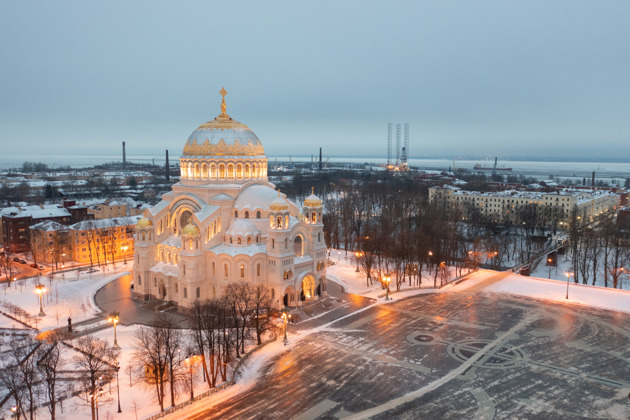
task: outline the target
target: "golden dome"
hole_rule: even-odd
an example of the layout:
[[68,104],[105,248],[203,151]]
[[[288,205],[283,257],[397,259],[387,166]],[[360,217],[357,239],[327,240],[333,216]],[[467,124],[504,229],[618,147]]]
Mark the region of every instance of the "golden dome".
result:
[[147,217],[143,217],[138,221],[136,226],[139,228],[145,228],[153,225],[152,221],[146,218]]
[[314,195],[314,188],[312,188],[312,193],[305,199],[304,203],[304,207],[321,207],[322,203],[321,199]]
[[274,200],[271,203],[269,208],[274,211],[283,210],[288,210],[289,206],[287,202],[282,196],[279,191],[278,193],[278,197]]
[[199,234],[199,230],[196,226],[192,224],[187,224],[182,230],[182,235],[193,235],[191,236],[197,235]]
[[213,120],[200,125],[191,135],[185,145],[182,156],[222,156],[226,157],[237,156],[264,157],[264,150],[260,141],[253,131],[244,124],[234,120],[226,113],[225,95],[227,93],[223,88],[220,93],[224,96],[221,104],[222,112]]

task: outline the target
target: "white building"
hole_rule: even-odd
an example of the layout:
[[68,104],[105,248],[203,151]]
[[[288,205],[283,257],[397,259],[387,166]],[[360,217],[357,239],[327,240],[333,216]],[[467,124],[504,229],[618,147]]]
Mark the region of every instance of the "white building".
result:
[[584,217],[585,221],[591,221],[598,216],[615,209],[619,206],[620,198],[616,193],[600,190],[583,190],[565,189],[552,192],[520,191],[510,190],[495,192],[485,192],[467,191],[451,186],[429,188],[429,200],[441,204],[447,212],[455,210],[464,210],[468,207],[476,209],[496,222],[515,221],[518,217],[519,212],[530,206],[537,208],[537,223],[541,224],[554,219],[562,225],[567,223],[574,207],[578,209],[578,217]]
[[267,161],[262,144],[252,130],[226,115],[225,92],[222,88],[221,114],[213,120],[199,126],[187,140],[180,160],[181,178],[155,207],[146,210],[137,225],[135,236],[134,297],[145,300],[158,299],[176,303],[181,309],[190,308],[196,300],[220,297],[229,282],[244,281],[267,285],[271,290],[275,306],[298,306],[304,299],[314,299],[326,294],[326,249],[323,232],[321,200],[312,194],[305,200],[301,209],[281,195],[267,179]]

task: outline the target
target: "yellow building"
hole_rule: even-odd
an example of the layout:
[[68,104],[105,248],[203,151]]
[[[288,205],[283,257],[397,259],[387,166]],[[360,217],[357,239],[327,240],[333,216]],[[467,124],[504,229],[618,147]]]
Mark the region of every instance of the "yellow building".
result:
[[88,213],[94,214],[94,219],[106,219],[122,217],[126,217],[128,214],[127,206],[126,203],[108,200],[104,203],[92,206],[88,208]]
[[134,245],[133,234],[135,226],[140,216],[115,218],[83,221],[70,226],[66,226],[50,221],[40,223],[31,227],[31,245],[36,261],[55,265],[56,269],[64,268],[65,263],[72,261],[84,264],[100,264],[134,258]]

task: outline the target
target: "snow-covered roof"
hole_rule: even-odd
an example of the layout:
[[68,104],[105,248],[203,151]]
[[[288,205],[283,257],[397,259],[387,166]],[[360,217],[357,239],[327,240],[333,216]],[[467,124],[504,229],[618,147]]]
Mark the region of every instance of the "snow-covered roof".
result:
[[181,237],[176,235],[171,235],[159,243],[165,246],[175,247],[180,248],[181,246]]
[[150,272],[159,273],[169,276],[177,277],[178,276],[178,272],[179,270],[177,265],[169,264],[163,262],[159,262],[149,269]]
[[30,229],[32,229],[44,231],[55,231],[64,229],[68,229],[68,227],[57,222],[48,220],[49,221],[44,221],[31,226]]
[[199,211],[195,213],[196,217],[198,218],[200,222],[202,222],[213,214],[221,209],[220,207],[211,205],[204,205]]
[[86,230],[98,228],[101,229],[114,227],[136,225],[138,221],[141,217],[139,214],[134,216],[120,217],[114,218],[102,219],[90,220],[82,221],[70,226],[71,229],[76,230]]
[[254,236],[261,233],[252,223],[247,220],[243,219],[238,219],[233,221],[230,226],[226,232],[227,235],[236,236],[241,236],[245,237],[249,235]]
[[268,209],[270,205],[278,196],[278,191],[266,185],[255,184],[244,189],[238,196],[234,205],[234,208],[239,210],[246,209]]
[[211,197],[210,196],[210,200],[231,200],[234,198],[224,193],[221,193]]
[[266,248],[265,244],[238,245],[220,244],[208,250],[213,252],[217,255],[221,254],[225,254],[229,256],[234,257],[238,255],[244,255],[253,256],[253,255],[266,252]]
[[17,207],[11,207],[5,208],[0,211],[0,214],[4,216],[12,216],[15,212],[15,217],[26,217],[30,216],[34,219],[41,219],[53,217],[62,217],[71,216],[67,209],[54,205],[45,205],[41,206],[31,205],[33,206]]

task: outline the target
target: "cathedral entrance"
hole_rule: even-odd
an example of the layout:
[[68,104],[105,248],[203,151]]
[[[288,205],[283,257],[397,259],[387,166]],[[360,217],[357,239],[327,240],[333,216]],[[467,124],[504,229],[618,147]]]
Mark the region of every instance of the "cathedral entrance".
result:
[[304,299],[309,299],[315,296],[315,292],[316,288],[314,278],[310,275],[308,275],[303,278],[302,283],[302,292],[304,295]]
[[161,299],[165,299],[166,295],[166,290],[165,285],[163,280],[160,280],[159,289],[159,298]]

